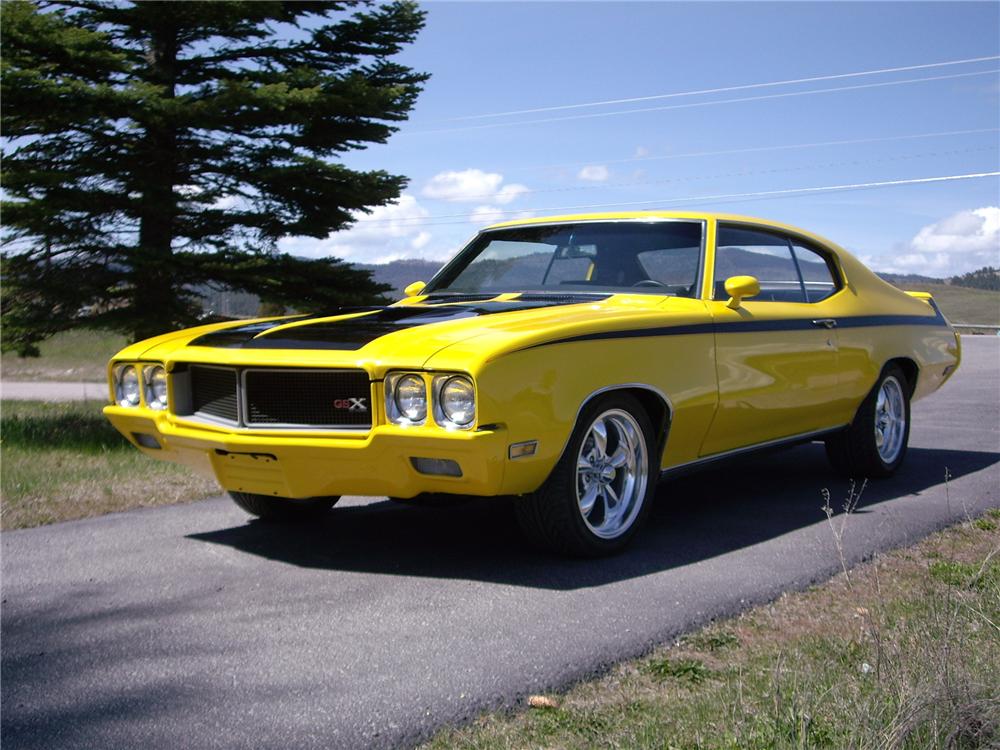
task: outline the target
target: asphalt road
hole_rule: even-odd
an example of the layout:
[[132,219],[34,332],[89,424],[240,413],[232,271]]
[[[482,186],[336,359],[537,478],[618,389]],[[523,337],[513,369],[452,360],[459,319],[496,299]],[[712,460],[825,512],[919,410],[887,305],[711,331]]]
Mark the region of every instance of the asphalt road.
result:
[[[663,484],[649,528],[628,553],[606,561],[562,561],[526,550],[504,503],[481,502],[450,509],[421,509],[350,498],[322,524],[303,529],[269,527],[252,522],[225,498],[2,534],[2,748],[352,748],[405,746],[429,735],[434,728],[598,672],[609,663],[639,654],[701,623],[826,578],[840,567],[821,508],[823,487],[838,501],[847,495],[847,484],[830,474],[820,445],[809,445]],[[910,455],[896,478],[868,485],[844,538],[851,562],[917,539],[965,515],[1000,505],[1000,339],[969,337],[962,369],[943,390],[915,406]]]

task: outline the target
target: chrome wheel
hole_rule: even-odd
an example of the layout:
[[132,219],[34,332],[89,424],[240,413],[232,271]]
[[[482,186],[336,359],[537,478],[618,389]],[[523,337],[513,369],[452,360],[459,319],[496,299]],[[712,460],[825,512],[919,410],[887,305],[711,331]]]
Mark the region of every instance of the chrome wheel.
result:
[[597,536],[603,539],[613,539],[625,533],[639,515],[646,493],[648,477],[648,462],[642,430],[633,416],[625,410],[613,409],[600,414],[591,425],[581,445],[576,464],[576,495],[579,511],[587,527]]
[[894,376],[888,376],[882,383],[877,394],[874,424],[875,443],[880,457],[885,464],[891,464],[897,459],[903,446],[906,429],[906,413],[905,398],[901,384]]

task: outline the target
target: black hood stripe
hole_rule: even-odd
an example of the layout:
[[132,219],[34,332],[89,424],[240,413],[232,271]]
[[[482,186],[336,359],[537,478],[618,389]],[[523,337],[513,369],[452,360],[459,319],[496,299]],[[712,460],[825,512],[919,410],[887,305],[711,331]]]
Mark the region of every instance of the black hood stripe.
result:
[[271,321],[240,326],[206,334],[193,340],[188,346],[200,346],[247,349],[298,349],[357,350],[383,336],[413,327],[501,313],[602,301],[611,295],[552,295],[520,298],[506,301],[487,301],[470,304],[446,304],[356,308],[340,308],[334,315],[362,314],[351,318],[336,320],[323,320],[280,330],[272,330],[295,320]]

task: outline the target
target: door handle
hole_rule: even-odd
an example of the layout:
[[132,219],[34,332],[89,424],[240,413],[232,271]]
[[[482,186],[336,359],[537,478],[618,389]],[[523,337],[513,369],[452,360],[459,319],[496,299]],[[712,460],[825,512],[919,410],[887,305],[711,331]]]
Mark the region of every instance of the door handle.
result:
[[832,329],[836,327],[837,323],[835,319],[816,319],[811,321],[814,326],[824,327],[828,329]]

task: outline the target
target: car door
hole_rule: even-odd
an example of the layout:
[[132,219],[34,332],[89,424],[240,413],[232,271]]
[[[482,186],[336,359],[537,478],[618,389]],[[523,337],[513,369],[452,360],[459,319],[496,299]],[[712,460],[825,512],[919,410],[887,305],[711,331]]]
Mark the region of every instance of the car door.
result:
[[[716,236],[712,300],[707,303],[714,320],[719,398],[717,411],[701,448],[702,457],[816,431],[831,426],[829,403],[839,399],[837,325],[825,302],[841,287],[835,266],[800,240],[759,226],[720,223]],[[728,307],[725,279],[739,275],[753,276],[760,282],[760,293],[752,299],[744,299],[735,310]]]

